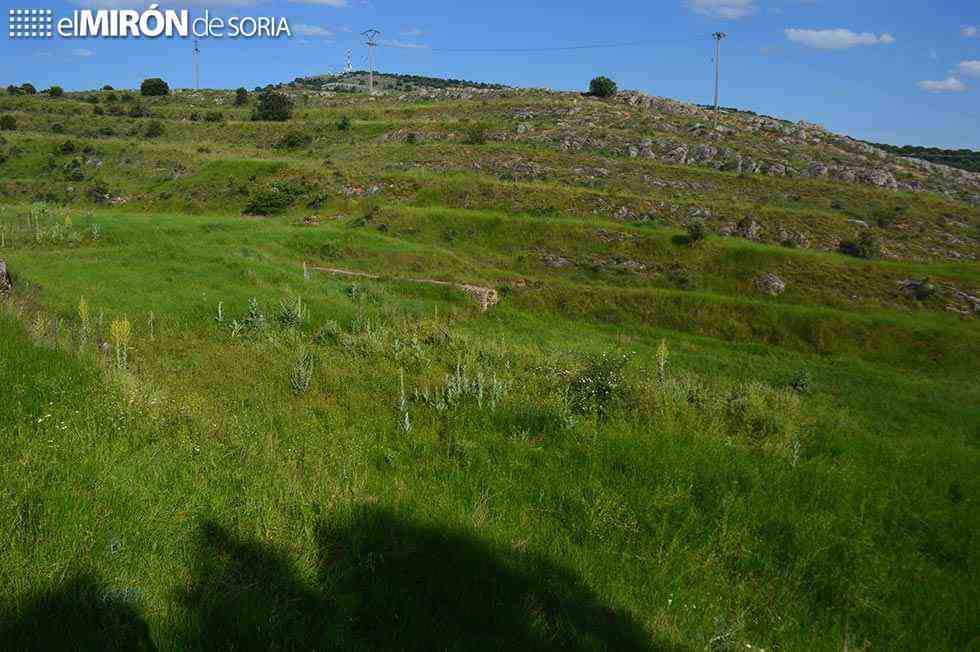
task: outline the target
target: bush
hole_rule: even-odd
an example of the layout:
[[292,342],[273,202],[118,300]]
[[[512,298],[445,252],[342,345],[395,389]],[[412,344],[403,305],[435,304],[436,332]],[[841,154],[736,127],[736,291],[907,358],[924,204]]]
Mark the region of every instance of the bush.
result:
[[50,128],[52,133],[59,134],[63,134],[65,130],[64,124],[58,123],[53,123]]
[[618,89],[616,83],[607,77],[600,76],[591,80],[589,93],[593,96],[602,98],[606,98],[615,95]]
[[286,210],[304,191],[300,184],[287,182],[278,182],[268,187],[255,190],[250,197],[242,213],[256,215],[270,215],[280,213]]
[[707,234],[704,222],[701,220],[694,220],[688,224],[687,229],[688,244],[693,245],[706,239]]
[[288,121],[292,115],[293,105],[292,101],[285,95],[268,88],[260,94],[257,105],[254,109],[251,118],[254,121]]
[[860,234],[857,240],[842,241],[839,246],[839,251],[847,255],[867,259],[873,259],[879,257],[881,252],[881,248],[879,240],[869,229]]
[[103,91],[112,91],[115,89],[110,85],[104,85],[102,88]]
[[149,78],[142,81],[140,88],[141,94],[144,96],[165,96],[169,94],[170,90],[168,84],[160,78]]
[[11,115],[2,115],[0,118],[0,130],[16,130],[17,125],[15,116]]
[[305,147],[312,143],[312,136],[302,132],[293,132],[285,135],[278,140],[274,146],[278,149],[297,149]]
[[486,130],[480,125],[474,125],[468,129],[465,143],[472,145],[481,145],[486,143]]
[[59,98],[64,95],[64,91],[60,86],[54,85],[49,88],[47,92],[51,98]]
[[29,83],[25,83],[20,87],[22,92],[25,94],[30,95],[36,94],[36,89],[33,85]]
[[577,413],[595,413],[600,420],[605,420],[617,404],[623,402],[629,392],[624,372],[632,357],[631,352],[618,355],[603,354],[590,357],[578,371],[571,376],[566,390],[570,408]]
[[347,116],[343,116],[338,122],[336,126],[338,130],[343,131],[349,131],[351,127],[351,121]]
[[150,122],[147,126],[144,133],[147,138],[155,138],[159,137],[163,135],[165,130],[163,124],[159,121],[154,120]]
[[210,111],[205,115],[204,120],[206,122],[210,122],[214,123],[223,122],[225,116],[219,111]]
[[96,106],[94,107],[93,108],[93,114],[99,116],[101,116],[105,114],[105,113],[104,109],[100,106]]
[[9,85],[6,90],[8,94],[13,96],[22,94],[20,87],[13,85]]
[[134,118],[139,118],[148,117],[150,114],[148,110],[147,110],[142,103],[137,102],[137,103],[132,104],[128,112],[129,117]]
[[247,90],[243,87],[239,87],[236,91],[236,93],[234,101],[234,105],[239,107],[245,105],[248,101],[249,94]]

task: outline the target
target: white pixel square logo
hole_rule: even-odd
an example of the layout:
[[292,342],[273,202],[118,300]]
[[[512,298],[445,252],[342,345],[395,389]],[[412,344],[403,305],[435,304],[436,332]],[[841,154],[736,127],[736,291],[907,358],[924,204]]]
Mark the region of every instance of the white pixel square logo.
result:
[[9,24],[9,38],[51,38],[53,34],[52,27],[53,18],[51,9],[10,9],[8,14]]

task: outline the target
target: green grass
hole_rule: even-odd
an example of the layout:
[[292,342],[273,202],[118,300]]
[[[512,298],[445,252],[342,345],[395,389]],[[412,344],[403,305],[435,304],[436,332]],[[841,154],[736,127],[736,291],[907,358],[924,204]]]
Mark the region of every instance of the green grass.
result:
[[[695,649],[970,649],[976,639],[979,407],[977,318],[949,313],[946,298],[911,299],[895,288],[910,277],[972,291],[980,277],[976,263],[930,255],[871,261],[713,236],[694,248],[683,242],[680,216],[644,222],[615,218],[622,199],[704,204],[695,188],[668,188],[652,199],[637,192],[640,172],[629,162],[559,153],[530,144],[463,146],[378,143],[375,136],[409,124],[441,130],[442,122],[502,124],[526,102],[371,104],[353,96],[300,107],[307,126],[352,116],[351,135],[328,131],[309,149],[280,157],[263,148],[291,125],[179,123],[178,119],[210,102],[177,97],[153,104],[168,130],[157,143],[123,151],[123,138],[97,140],[100,176],[128,201],[111,209],[68,195],[58,171],[46,171],[49,120],[62,120],[74,139],[88,128],[73,114],[80,102],[3,98],[35,130],[8,139],[24,150],[0,165],[2,249],[15,283],[0,319],[0,648],[45,649]],[[899,202],[921,227],[908,246],[928,248],[939,212],[961,205],[928,195],[902,196],[820,182],[803,183],[800,202],[781,204],[785,181],[634,162],[670,181],[699,182],[719,207],[757,205],[830,234],[845,217],[820,194],[830,186],[855,207]],[[497,160],[534,151],[557,177],[515,182],[491,169],[461,172],[464,162]],[[290,211],[263,219],[238,214],[255,189],[275,182],[300,188]],[[410,281],[424,278],[495,287],[502,301],[485,313],[459,289]],[[603,189],[558,178],[576,166],[598,164],[622,169]],[[789,282],[779,298],[759,294],[753,280],[771,270]],[[381,274],[377,281],[303,271],[303,263]],[[345,199],[340,187],[385,182],[379,198]],[[124,320],[132,333],[123,359],[112,333]],[[43,186],[66,205],[27,206]],[[529,95],[539,116],[565,103]],[[550,267],[545,256],[565,256],[572,264]],[[424,159],[422,170],[397,167]]]

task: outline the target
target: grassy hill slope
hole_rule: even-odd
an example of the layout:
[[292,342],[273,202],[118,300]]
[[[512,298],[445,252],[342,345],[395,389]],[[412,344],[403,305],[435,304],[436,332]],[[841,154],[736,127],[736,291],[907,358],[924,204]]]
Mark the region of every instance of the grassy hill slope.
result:
[[[976,640],[978,455],[980,328],[977,321],[980,221],[975,177],[939,166],[923,168],[808,125],[704,110],[629,93],[607,101],[556,92],[456,87],[379,95],[293,90],[296,112],[287,123],[252,122],[230,93],[210,91],[151,99],[96,92],[62,98],[0,97],[0,114],[15,118],[0,147],[0,256],[14,277],[0,320],[0,520],[7,524],[0,549],[0,640],[8,647],[431,649],[842,649],[964,649]],[[841,241],[879,245],[869,259],[841,254]],[[459,284],[487,288],[498,301],[486,311]],[[786,283],[780,294],[762,282],[769,273]],[[708,237],[692,243],[695,221]]]

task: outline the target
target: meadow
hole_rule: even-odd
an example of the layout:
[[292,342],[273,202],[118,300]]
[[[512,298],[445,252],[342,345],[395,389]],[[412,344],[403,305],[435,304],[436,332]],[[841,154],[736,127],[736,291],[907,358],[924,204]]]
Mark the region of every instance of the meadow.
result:
[[[7,649],[860,649],[970,649],[979,640],[977,528],[980,328],[955,291],[977,294],[977,207],[927,192],[899,193],[822,180],[771,179],[495,140],[503,116],[529,104],[540,117],[572,100],[534,94],[475,102],[299,95],[295,117],[285,125],[249,121],[227,93],[183,93],[147,103],[152,117],[79,113],[79,107],[109,106],[105,90],[82,98],[0,98],[0,111],[17,117],[17,130],[5,131],[0,177],[0,255],[14,278],[0,314],[0,640]],[[771,229],[808,229],[810,247],[718,236],[714,225],[748,210]],[[858,259],[817,245],[852,235],[856,218],[867,219],[892,255]],[[692,243],[685,221],[691,206],[712,211],[706,240]],[[493,288],[500,300],[486,311],[465,291],[419,278]],[[465,141],[384,138],[403,129],[457,131]],[[756,279],[771,270],[787,282],[783,294],[760,293]],[[549,169],[531,179],[513,176],[515,160]],[[211,106],[224,112],[220,123],[190,119]],[[919,279],[934,290],[910,296],[902,280]],[[139,138],[149,119],[161,121],[163,136]],[[675,207],[647,220],[636,216],[663,202]],[[371,273],[378,278],[337,275],[326,268]],[[933,254],[940,240],[958,255]],[[277,146],[291,132],[311,136]]]

